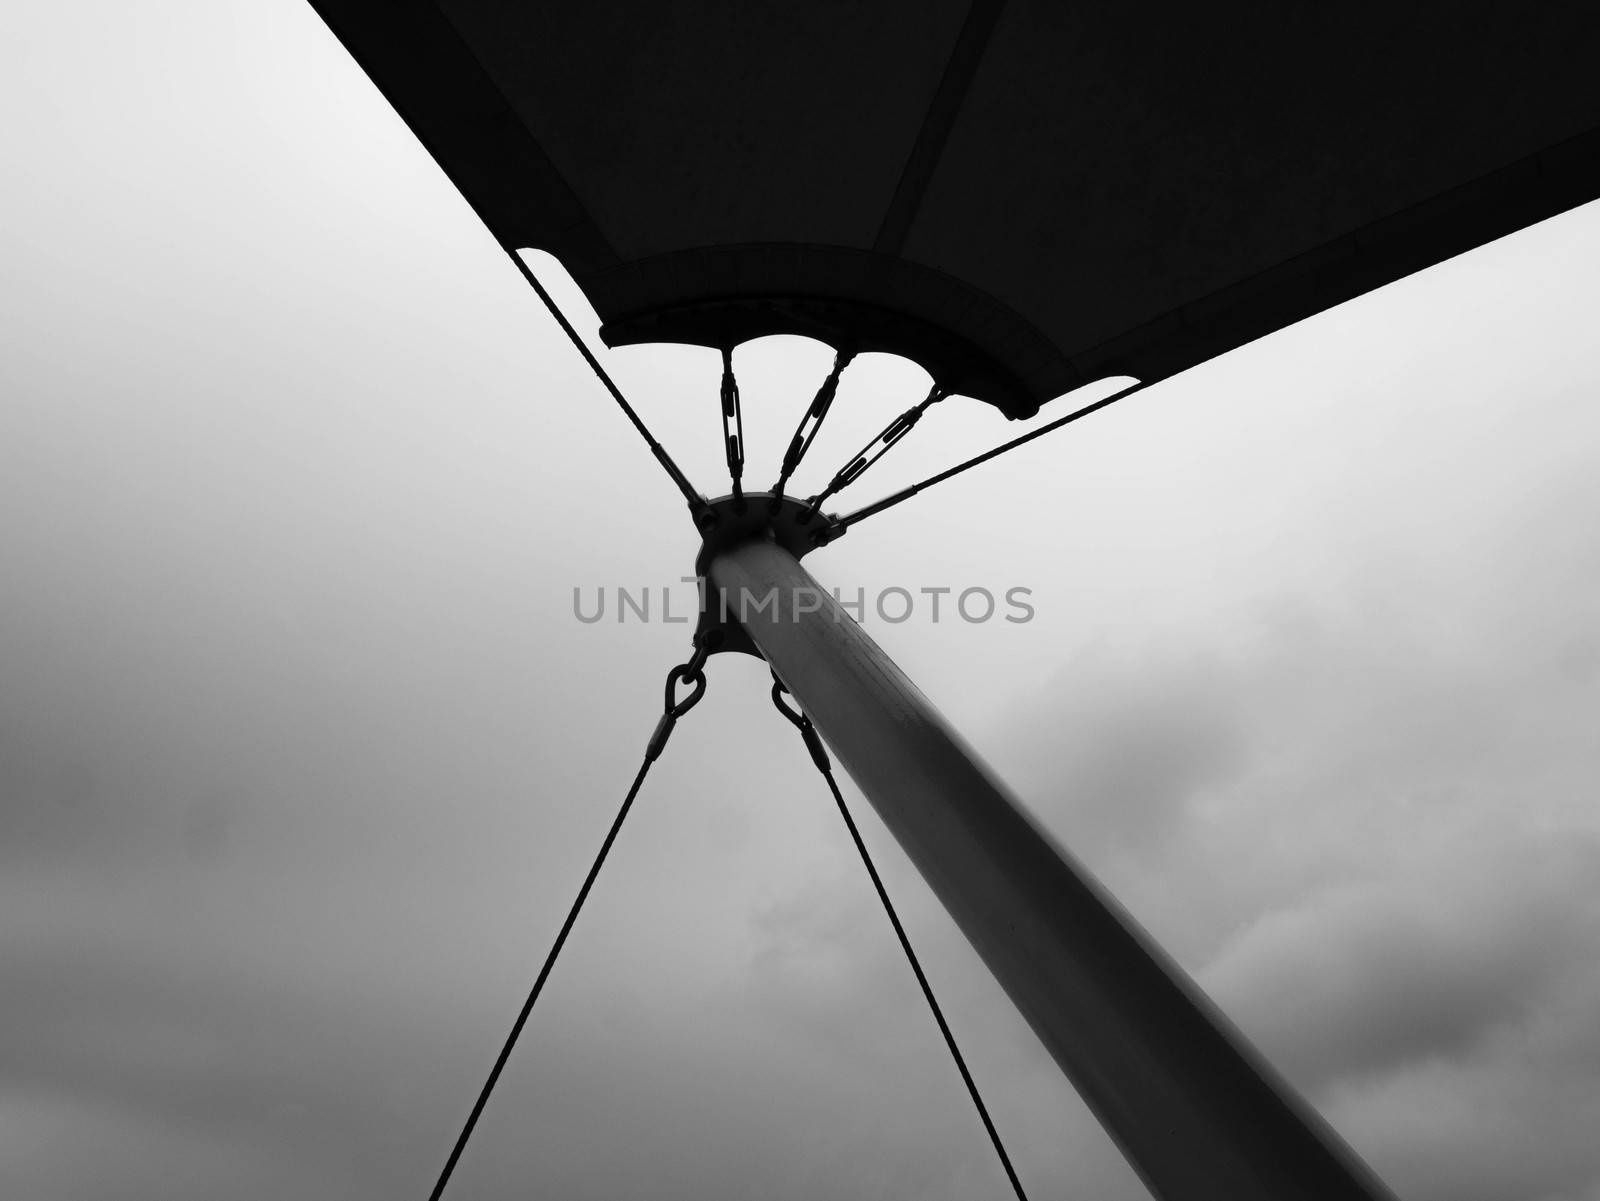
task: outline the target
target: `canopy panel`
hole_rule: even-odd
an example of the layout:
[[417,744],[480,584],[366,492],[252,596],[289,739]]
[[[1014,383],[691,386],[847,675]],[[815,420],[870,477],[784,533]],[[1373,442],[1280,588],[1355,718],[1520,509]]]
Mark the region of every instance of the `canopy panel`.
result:
[[1512,7],[1500,0],[1321,5],[1242,0],[1181,4],[1131,0],[818,0],[786,4],[707,0],[311,0],[504,245],[555,253],[595,304],[608,345],[668,340],[723,347],[769,333],[805,333],[844,348],[893,350],[923,364],[941,385],[1024,417],[1060,393],[1109,374],[1157,380],[1392,280],[1600,195],[1600,6],[1589,0]]

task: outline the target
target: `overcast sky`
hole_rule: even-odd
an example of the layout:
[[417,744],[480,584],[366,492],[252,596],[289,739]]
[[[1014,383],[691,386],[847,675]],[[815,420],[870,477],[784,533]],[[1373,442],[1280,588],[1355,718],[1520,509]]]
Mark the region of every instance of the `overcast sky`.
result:
[[[669,587],[690,569],[696,539],[674,492],[450,184],[308,8],[295,0],[23,2],[0,43],[0,326],[0,1195],[38,1200],[424,1196],[634,769],[687,636],[681,625],[575,621],[572,589]],[[1403,1196],[1418,1201],[1600,1200],[1600,415],[1600,210],[1591,205],[1233,353],[865,524],[809,562],[829,585],[1031,588],[1034,621],[867,626],[1023,796]],[[1002,1198],[1007,1188],[823,789],[790,727],[769,710],[759,663],[724,656],[647,787],[456,1178],[456,1198]],[[867,832],[1032,1195],[1112,1201],[1143,1191],[853,790]],[[697,483],[718,487],[717,356],[688,348],[634,348],[604,357]],[[763,483],[831,357],[820,344],[774,338],[738,352],[753,475]],[[919,368],[875,355],[853,365],[800,486],[810,489],[927,386]],[[1018,432],[982,405],[950,400],[857,488],[865,501]],[[550,259],[530,259],[586,333],[596,318]]]

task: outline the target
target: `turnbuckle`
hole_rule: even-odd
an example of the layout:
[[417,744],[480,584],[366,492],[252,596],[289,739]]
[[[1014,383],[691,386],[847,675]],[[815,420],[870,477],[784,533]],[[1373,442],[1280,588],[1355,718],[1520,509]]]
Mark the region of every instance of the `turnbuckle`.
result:
[[733,370],[731,348],[723,347],[723,371],[720,390],[721,410],[725,455],[736,505],[743,507],[742,478],[744,463],[744,442],[740,396]]
[[873,441],[836,473],[825,489],[807,502],[805,521],[814,517],[826,500],[851,483],[881,458],[913,429],[928,409],[950,394],[936,383],[925,399],[895,418]]
[[836,397],[842,371],[855,357],[855,349],[836,350],[833,367],[800,421],[783,459],[778,480],[774,487],[770,507],[773,514],[778,511],[787,483],[812,443]]

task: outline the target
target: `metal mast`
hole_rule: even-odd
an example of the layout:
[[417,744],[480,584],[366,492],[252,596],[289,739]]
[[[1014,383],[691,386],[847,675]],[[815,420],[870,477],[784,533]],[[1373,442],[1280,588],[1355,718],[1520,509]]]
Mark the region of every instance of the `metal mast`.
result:
[[1292,1089],[1103,888],[1040,828],[903,673],[782,545],[757,538],[718,552],[709,561],[709,582],[818,730],[1156,1198],[1166,1201],[1392,1201],[1393,1193]]

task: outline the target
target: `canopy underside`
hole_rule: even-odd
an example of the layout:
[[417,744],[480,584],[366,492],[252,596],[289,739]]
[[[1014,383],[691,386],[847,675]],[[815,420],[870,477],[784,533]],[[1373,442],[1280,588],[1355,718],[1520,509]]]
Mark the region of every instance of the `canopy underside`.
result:
[[607,344],[673,340],[721,347],[768,333],[805,333],[844,348],[892,350],[922,363],[941,385],[1024,417],[1060,393],[1109,374],[1157,380],[1414,271],[1600,195],[1600,7],[1590,2],[1514,7],[1486,0],[1291,6],[1255,0],[1180,5],[1122,0],[819,0],[787,5],[611,0],[312,0],[503,245],[548,250],[565,264],[601,315]]

